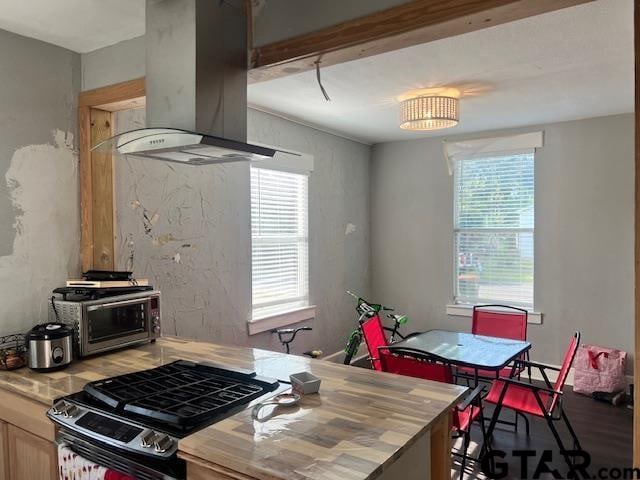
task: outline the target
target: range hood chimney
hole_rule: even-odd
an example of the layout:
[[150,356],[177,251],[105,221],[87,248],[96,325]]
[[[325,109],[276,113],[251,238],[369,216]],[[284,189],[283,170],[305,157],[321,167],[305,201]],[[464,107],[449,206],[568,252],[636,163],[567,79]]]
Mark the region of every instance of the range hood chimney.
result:
[[266,159],[274,156],[275,150],[246,143],[247,127],[247,20],[244,0],[146,0],[146,115],[148,128],[136,130],[118,135],[93,147],[102,150],[109,149],[118,154],[127,154],[192,165]]

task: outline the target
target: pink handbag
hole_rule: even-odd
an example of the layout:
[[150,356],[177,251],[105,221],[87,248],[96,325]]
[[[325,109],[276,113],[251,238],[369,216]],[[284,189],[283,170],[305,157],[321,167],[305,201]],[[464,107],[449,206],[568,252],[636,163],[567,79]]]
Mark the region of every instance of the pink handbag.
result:
[[626,364],[626,352],[615,349],[606,348],[593,345],[582,345],[578,350],[574,364],[574,379],[573,392],[590,395],[594,392],[604,392],[611,393],[625,390],[626,386],[625,368]]

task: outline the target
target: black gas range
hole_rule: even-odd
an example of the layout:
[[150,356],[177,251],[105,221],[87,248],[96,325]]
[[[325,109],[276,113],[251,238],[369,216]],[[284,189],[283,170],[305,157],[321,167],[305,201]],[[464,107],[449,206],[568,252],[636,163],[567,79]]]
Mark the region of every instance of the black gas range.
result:
[[252,372],[213,365],[181,360],[155,368],[88,383],[82,391],[58,400],[47,414],[60,428],[57,440],[66,444],[78,454],[96,463],[143,480],[182,479],[186,477],[184,462],[177,458],[177,444],[179,439],[245,409],[266,398],[290,388],[272,379],[261,377]]

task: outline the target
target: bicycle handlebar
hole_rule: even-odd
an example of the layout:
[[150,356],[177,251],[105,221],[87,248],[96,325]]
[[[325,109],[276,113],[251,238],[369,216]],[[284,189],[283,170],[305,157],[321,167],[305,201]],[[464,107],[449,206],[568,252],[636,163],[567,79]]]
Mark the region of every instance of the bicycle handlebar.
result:
[[[294,340],[296,336],[299,331],[309,331],[313,330],[312,327],[304,326],[304,327],[281,329],[272,329],[270,333],[276,333],[280,342],[286,349],[286,353],[290,353],[290,345]],[[289,338],[282,338],[286,335],[290,335]]]
[[[346,293],[357,299],[358,303],[357,309],[359,313],[363,314],[369,311],[377,312],[384,311],[395,311],[394,307],[392,307],[380,304],[375,304],[370,302],[348,290],[347,289]],[[362,312],[359,311],[362,310]]]
[[308,326],[304,327],[293,328],[281,329],[274,329],[270,332],[272,333],[285,334],[294,334],[298,332],[299,331],[311,331],[313,327],[309,327]]

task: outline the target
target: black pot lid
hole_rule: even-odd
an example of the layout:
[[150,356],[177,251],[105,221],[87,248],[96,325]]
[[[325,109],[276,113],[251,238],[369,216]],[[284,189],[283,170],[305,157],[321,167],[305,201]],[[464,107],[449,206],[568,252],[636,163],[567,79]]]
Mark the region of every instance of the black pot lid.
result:
[[52,322],[50,323],[40,324],[33,327],[27,335],[27,340],[44,340],[57,339],[67,337],[73,334],[73,329],[69,326],[63,323]]

